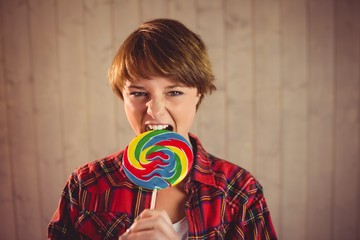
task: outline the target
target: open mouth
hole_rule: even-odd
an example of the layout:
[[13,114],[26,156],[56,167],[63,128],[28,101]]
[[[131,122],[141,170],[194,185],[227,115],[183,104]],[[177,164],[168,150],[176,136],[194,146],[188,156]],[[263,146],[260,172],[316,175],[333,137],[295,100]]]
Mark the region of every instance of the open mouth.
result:
[[163,124],[157,125],[153,124],[150,124],[146,125],[145,129],[146,131],[155,130],[166,130],[173,131],[173,127],[171,125]]

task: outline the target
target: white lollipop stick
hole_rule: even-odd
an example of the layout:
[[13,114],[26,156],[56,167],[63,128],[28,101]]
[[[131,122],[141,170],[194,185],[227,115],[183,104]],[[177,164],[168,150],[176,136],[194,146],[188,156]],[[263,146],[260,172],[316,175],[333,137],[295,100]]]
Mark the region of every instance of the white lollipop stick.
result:
[[154,189],[152,193],[151,201],[150,208],[151,209],[155,209],[156,200],[157,196],[157,189]]

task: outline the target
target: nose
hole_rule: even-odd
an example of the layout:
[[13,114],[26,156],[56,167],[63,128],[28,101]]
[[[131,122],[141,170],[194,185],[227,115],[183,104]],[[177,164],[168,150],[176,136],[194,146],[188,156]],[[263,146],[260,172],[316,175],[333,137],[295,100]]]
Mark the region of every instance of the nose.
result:
[[147,113],[154,119],[158,118],[160,116],[163,111],[165,107],[164,103],[161,99],[155,98],[153,98],[149,100],[146,105],[147,105]]

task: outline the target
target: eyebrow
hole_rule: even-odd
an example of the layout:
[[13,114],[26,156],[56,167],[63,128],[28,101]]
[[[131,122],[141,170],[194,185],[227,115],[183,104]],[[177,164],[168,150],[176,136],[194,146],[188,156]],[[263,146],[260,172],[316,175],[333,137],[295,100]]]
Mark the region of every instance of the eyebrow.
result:
[[129,86],[127,86],[127,88],[132,89],[145,90],[145,88],[141,86],[131,85]]
[[171,89],[181,87],[185,87],[181,85],[171,85],[164,88],[169,89]]
[[[141,90],[145,90],[146,88],[142,86],[135,85],[131,85],[126,87],[129,89],[134,89]],[[166,86],[165,89],[173,89],[179,87],[185,87],[181,85],[169,85],[171,86]]]

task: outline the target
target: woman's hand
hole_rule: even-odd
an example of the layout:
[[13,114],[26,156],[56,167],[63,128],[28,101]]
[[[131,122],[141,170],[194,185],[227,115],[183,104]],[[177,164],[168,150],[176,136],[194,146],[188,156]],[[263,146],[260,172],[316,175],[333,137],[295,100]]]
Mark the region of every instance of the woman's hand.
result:
[[133,240],[144,239],[149,240],[153,239],[162,240],[160,239],[169,240],[167,239],[174,240],[180,240],[172,225],[172,223],[166,211],[162,210],[153,210],[147,209],[142,212],[134,222],[132,226],[128,229],[126,233],[119,237],[119,240]]

